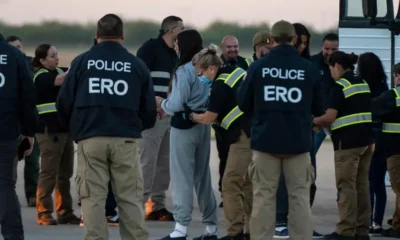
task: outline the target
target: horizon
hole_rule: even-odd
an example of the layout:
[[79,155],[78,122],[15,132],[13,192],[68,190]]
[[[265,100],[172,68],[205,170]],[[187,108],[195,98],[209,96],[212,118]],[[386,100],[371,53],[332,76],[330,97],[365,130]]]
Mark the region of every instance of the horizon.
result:
[[[290,22],[300,22],[317,31],[325,31],[337,27],[339,12],[339,1],[326,1],[302,0],[297,8],[289,7],[300,2],[296,0],[284,0],[264,2],[257,0],[247,0],[245,5],[243,1],[237,0],[204,0],[200,3],[196,3],[183,0],[169,0],[168,2],[160,0],[147,0],[146,3],[140,3],[128,0],[115,0],[111,2],[107,0],[70,0],[67,7],[60,5],[58,1],[37,0],[33,1],[27,0],[0,0],[0,20],[7,24],[19,26],[25,24],[31,24],[40,23],[44,21],[56,21],[66,23],[86,25],[97,22],[99,18],[108,13],[114,13],[122,17],[124,21],[147,20],[160,23],[162,19],[169,15],[175,15],[181,17],[186,25],[190,25],[199,29],[203,29],[210,25],[210,23],[217,21],[236,23],[241,26],[256,25],[264,23],[271,25],[279,20],[284,19]],[[37,6],[46,6],[40,8]]]

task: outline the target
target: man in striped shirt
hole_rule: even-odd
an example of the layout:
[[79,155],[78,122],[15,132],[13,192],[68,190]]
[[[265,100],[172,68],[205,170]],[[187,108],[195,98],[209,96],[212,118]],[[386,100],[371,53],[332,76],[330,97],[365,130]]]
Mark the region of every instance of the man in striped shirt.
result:
[[[153,128],[142,132],[142,141],[140,153],[141,155],[141,163],[144,180],[144,201],[147,202],[146,207],[146,220],[174,221],[173,216],[165,207],[165,193],[168,189],[170,180],[169,167],[169,149],[170,119],[168,116],[160,116]],[[178,61],[178,56],[174,49],[176,39],[178,34],[185,29],[181,18],[174,16],[169,16],[163,20],[158,38],[146,41],[138,51],[137,56],[142,59],[150,70],[156,96],[167,98],[168,87],[171,78],[171,74]]]

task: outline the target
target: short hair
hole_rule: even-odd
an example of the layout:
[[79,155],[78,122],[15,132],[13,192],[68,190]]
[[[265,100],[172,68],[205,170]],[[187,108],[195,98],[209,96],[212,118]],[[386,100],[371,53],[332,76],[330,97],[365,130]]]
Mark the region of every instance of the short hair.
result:
[[97,34],[99,38],[112,39],[114,39],[119,38],[123,36],[123,23],[122,19],[118,16],[114,14],[107,14],[100,19],[97,24]]
[[273,37],[274,41],[279,44],[288,44],[292,42],[293,38],[294,37],[285,36],[281,36],[283,37]]
[[12,36],[7,37],[6,42],[8,43],[12,42],[17,41],[17,40],[22,41],[21,38],[17,37],[19,36],[12,35]]
[[179,17],[175,16],[168,16],[162,21],[161,26],[160,33],[162,34],[166,33],[169,29],[175,25],[180,21],[184,21]]
[[323,37],[323,41],[321,42],[328,41],[339,41],[339,38],[337,34],[333,33],[329,33],[327,34]]

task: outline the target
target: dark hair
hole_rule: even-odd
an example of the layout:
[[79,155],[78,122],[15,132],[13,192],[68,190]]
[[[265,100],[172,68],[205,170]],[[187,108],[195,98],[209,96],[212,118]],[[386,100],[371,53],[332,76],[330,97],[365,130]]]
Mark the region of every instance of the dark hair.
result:
[[310,55],[310,51],[309,46],[311,38],[311,35],[307,28],[302,24],[298,23],[294,23],[293,26],[294,26],[297,37],[297,41],[295,45],[295,46],[297,50],[301,43],[301,36],[303,35],[307,36],[307,44],[304,50],[301,55],[303,57],[307,59],[311,59]]
[[161,24],[161,28],[159,32],[160,34],[161,35],[162,35],[169,31],[171,27],[172,27],[178,23],[176,22],[183,21],[180,17],[174,16],[168,16],[163,20]]
[[327,41],[339,41],[339,38],[337,34],[333,33],[329,33],[327,34],[323,37],[323,38],[322,42]]
[[123,35],[123,22],[120,17],[114,14],[107,14],[100,19],[97,24],[97,34],[99,38],[108,39],[114,39],[121,38]]
[[32,60],[32,66],[36,68],[40,68],[43,67],[43,66],[40,61],[40,59],[45,59],[48,55],[48,53],[49,49],[53,46],[50,44],[42,44],[38,46],[35,51],[35,56]]
[[352,71],[354,71],[354,66],[357,62],[358,58],[358,56],[353,53],[349,54],[346,53],[341,51],[336,51],[329,56],[328,60],[328,64],[331,66],[335,66],[335,64],[337,64],[341,65],[344,70],[349,69]]
[[8,43],[12,42],[17,41],[17,40],[22,41],[18,36],[13,35],[8,37],[7,36],[6,42]]
[[169,86],[169,92],[171,92],[172,88],[172,80],[173,78],[176,74],[176,70],[181,66],[189,62],[191,62],[193,57],[199,52],[203,49],[202,40],[201,36],[199,32],[195,30],[186,30],[178,34],[177,38],[178,42],[178,46],[180,54],[180,58],[179,59],[178,64],[173,71],[170,81]]
[[385,83],[386,83],[387,77],[385,73],[383,65],[379,57],[375,54],[371,52],[366,52],[368,53],[361,54],[359,57],[358,62],[357,73],[360,78],[366,81],[369,85],[380,82]]
[[400,62],[396,64],[395,65],[393,69],[394,72],[392,73],[396,74],[400,74]]

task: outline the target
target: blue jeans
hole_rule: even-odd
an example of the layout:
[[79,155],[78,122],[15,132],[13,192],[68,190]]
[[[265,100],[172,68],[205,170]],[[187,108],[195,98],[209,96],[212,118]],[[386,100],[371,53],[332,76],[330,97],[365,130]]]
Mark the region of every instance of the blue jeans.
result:
[[371,163],[369,175],[370,187],[371,211],[371,223],[374,222],[377,224],[382,226],[385,210],[387,198],[385,182],[385,176],[387,169],[387,162],[384,144],[383,145],[382,138],[382,129],[374,129],[375,145],[375,150],[371,159]]

